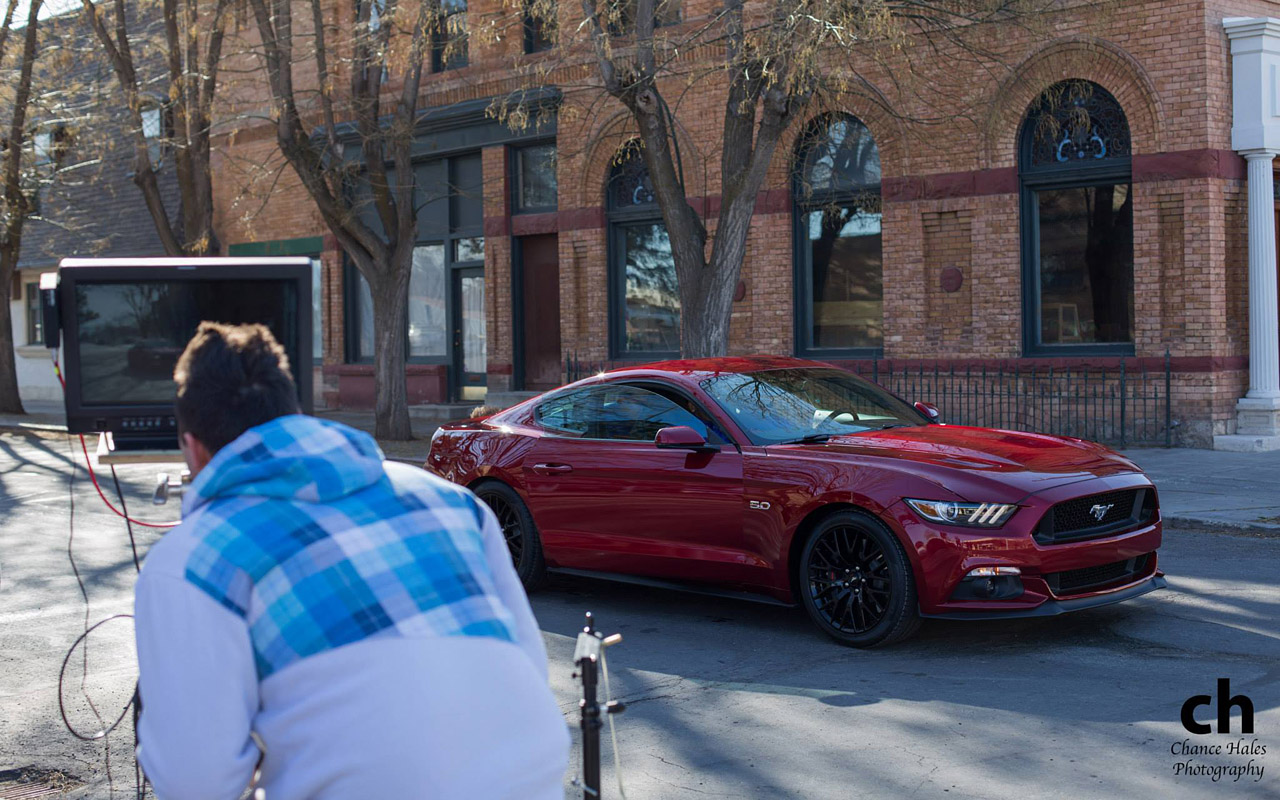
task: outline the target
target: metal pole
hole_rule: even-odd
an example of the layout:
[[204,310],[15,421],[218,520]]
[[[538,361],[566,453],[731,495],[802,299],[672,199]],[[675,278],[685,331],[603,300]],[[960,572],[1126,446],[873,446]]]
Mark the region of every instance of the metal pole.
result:
[[[583,686],[583,698],[580,702],[581,717],[580,722],[583,746],[583,800],[593,800],[600,797],[600,730],[602,725],[597,694],[597,662],[595,653],[587,653],[577,663]],[[595,633],[592,614],[587,612],[584,633],[594,637]]]
[[1171,354],[1168,348],[1165,355],[1165,447],[1172,447],[1171,405],[1172,403],[1171,388]]
[[1123,449],[1126,445],[1126,391],[1127,387],[1126,374],[1126,362],[1124,357],[1121,357],[1120,392],[1120,445]]

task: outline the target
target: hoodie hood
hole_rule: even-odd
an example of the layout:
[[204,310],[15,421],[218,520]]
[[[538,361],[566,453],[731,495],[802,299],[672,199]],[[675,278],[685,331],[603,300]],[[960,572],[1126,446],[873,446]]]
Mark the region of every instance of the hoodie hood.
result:
[[219,451],[200,472],[184,495],[183,514],[188,515],[215,499],[238,497],[262,497],[310,503],[331,502],[369,487],[384,478],[383,455],[371,435],[342,424],[303,415],[288,415],[250,429]]

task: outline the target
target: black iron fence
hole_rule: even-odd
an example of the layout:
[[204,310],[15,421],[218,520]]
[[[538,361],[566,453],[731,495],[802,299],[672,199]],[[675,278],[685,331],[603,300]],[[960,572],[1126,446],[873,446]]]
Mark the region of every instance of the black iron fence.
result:
[[[877,383],[905,400],[929,402],[938,407],[943,421],[948,423],[1071,436],[1121,447],[1136,445],[1171,447],[1174,426],[1170,401],[1172,385],[1171,358],[1166,352],[1162,369],[1148,369],[1149,360],[1137,360],[1139,367],[1122,358],[1117,366],[1100,367],[1074,366],[1064,368],[1024,367],[1015,362],[1007,366],[897,365],[891,361],[875,359],[846,365],[847,369]],[[565,359],[565,379],[571,382],[625,363],[582,359],[573,353]]]

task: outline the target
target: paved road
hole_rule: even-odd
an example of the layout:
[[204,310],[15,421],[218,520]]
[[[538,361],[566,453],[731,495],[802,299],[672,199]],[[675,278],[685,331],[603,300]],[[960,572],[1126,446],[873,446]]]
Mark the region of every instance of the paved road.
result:
[[[580,580],[562,580],[533,598],[551,652],[554,687],[567,716],[575,716],[577,698],[569,661],[583,610],[594,610],[604,630],[623,632],[625,641],[610,652],[614,695],[630,704],[617,723],[624,773],[630,800],[665,798],[987,798],[1004,796],[1161,798],[1280,797],[1280,540],[1170,531],[1161,554],[1173,588],[1124,605],[1052,620],[993,623],[926,623],[915,639],[884,651],[853,651],[836,646],[811,629],[798,611]],[[64,652],[85,625],[85,609],[67,559],[70,453],[64,438],[35,439],[0,433],[0,751],[0,771],[28,765],[65,771],[88,783],[69,797],[108,798],[106,757],[117,796],[133,788],[128,728],[102,742],[79,743],[64,730],[57,714],[57,674]],[[1218,677],[1230,678],[1232,691],[1253,698],[1257,739],[1268,749],[1252,763],[1264,768],[1263,780],[1175,776],[1171,745],[1188,737],[1177,720],[1183,700],[1193,694],[1212,693]],[[80,467],[75,489],[75,555],[91,601],[90,622],[128,609],[133,567],[123,527],[103,509]],[[86,729],[96,728],[85,695],[107,716],[124,703],[133,681],[128,623],[110,623],[91,639],[88,679],[81,686],[82,654],[73,659],[66,695],[72,718]],[[137,514],[155,519],[173,511],[142,505],[154,468],[121,470]],[[1247,764],[1249,757],[1196,757],[1195,763]],[[1212,735],[1196,740],[1225,744],[1239,737]],[[156,536],[140,532],[144,549]]]

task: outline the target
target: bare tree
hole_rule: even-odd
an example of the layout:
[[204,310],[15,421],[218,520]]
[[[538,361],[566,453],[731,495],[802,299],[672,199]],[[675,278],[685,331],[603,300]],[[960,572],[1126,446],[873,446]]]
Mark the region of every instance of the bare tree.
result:
[[[381,438],[404,440],[411,438],[406,391],[406,326],[410,275],[416,234],[415,180],[411,160],[423,64],[439,21],[438,3],[431,0],[356,0],[350,7],[349,26],[325,23],[323,0],[309,0],[310,16],[305,34],[296,33],[291,0],[250,0],[260,36],[281,151],[317,206],[322,218],[370,288],[374,317],[375,434]],[[349,82],[345,96],[335,87],[344,69]],[[299,82],[315,85],[313,92],[298,89]]]
[[[821,107],[839,107],[842,96],[856,95],[882,107],[886,116],[907,116],[887,102],[876,82],[894,91],[901,104],[919,96],[920,86],[911,86],[913,53],[928,59],[963,59],[965,68],[955,73],[993,71],[1002,61],[1000,32],[1015,29],[1035,35],[1051,26],[1050,16],[1064,6],[1061,0],[770,0],[761,3],[721,0],[709,19],[679,25],[679,0],[581,0],[582,24],[558,28],[561,60],[541,60],[528,72],[527,88],[564,74],[585,55],[595,64],[592,90],[617,100],[630,112],[669,238],[679,286],[682,354],[689,357],[722,355],[727,351],[732,300],[744,257],[756,200],[776,151],[791,126]],[[690,186],[684,174],[676,121],[680,97],[700,80],[716,80],[724,94],[720,155],[720,202],[712,234],[700,212],[687,201]],[[519,92],[495,102],[494,115],[519,123],[531,117]],[[540,29],[551,29],[557,16],[556,2],[526,0],[525,12]],[[960,117],[963,97],[951,95],[947,119]],[[704,59],[686,56],[696,52],[712,53]]]
[[[30,182],[24,178],[23,160],[34,65],[38,50],[38,15],[42,0],[32,0],[22,35],[22,47],[17,66],[18,75],[11,101],[9,125],[3,143],[2,174],[0,186],[0,286],[7,295],[19,259],[24,225],[36,204]],[[0,304],[0,413],[25,413],[17,386],[14,346],[10,306],[7,297]],[[4,66],[17,0],[9,0],[0,31],[0,66]]]
[[[132,133],[134,156],[134,181],[140,189],[165,251],[169,256],[216,254],[218,245],[213,225],[214,209],[210,163],[212,114],[231,0],[165,0],[157,7],[153,0],[136,3],[112,0],[112,22],[93,0],[82,0],[84,15],[111,64],[125,99]],[[180,200],[177,210],[166,207],[153,151],[155,141],[171,146]],[[163,73],[162,93],[154,91],[150,74]],[[145,53],[162,44],[163,66]],[[138,57],[130,40],[141,35]]]

